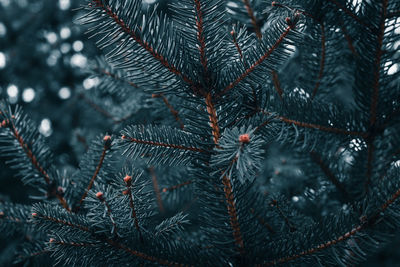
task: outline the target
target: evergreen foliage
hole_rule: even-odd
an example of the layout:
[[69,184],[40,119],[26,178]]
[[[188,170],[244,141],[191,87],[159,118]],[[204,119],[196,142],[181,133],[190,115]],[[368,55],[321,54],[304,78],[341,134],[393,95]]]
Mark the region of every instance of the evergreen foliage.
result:
[[100,81],[96,89],[82,92],[81,100],[93,109],[81,114],[88,119],[88,133],[92,121],[100,117],[105,130],[88,145],[86,139],[95,133],[83,134],[83,145],[75,144],[80,160],[79,168],[57,167],[45,140],[19,106],[15,107],[3,100],[0,104],[0,154],[23,182],[36,188],[32,206],[0,201],[0,232],[19,238],[8,246],[15,249],[14,264],[85,266],[152,266],[254,266],[299,265],[345,266],[359,264],[390,240],[399,228],[400,166],[399,80],[400,2],[395,0],[318,0],[296,1],[243,0],[239,3],[221,0],[195,0],[169,1],[165,10],[145,5],[139,0],[86,0],[80,22],[88,26],[88,34],[106,54],[92,62],[91,73]]

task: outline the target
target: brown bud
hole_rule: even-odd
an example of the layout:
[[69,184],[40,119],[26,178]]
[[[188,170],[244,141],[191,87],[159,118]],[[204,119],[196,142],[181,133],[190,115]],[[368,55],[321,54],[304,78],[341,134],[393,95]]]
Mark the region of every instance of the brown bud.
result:
[[249,134],[245,133],[247,134],[243,134],[239,136],[239,142],[243,143],[247,143],[246,144],[250,142],[250,138]]

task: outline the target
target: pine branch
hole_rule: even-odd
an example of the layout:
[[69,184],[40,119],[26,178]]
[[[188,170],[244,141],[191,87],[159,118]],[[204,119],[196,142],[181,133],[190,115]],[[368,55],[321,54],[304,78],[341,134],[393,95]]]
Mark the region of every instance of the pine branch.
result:
[[98,112],[107,118],[112,120],[113,122],[113,123],[117,124],[121,123],[126,120],[133,116],[135,114],[129,114],[121,118],[116,117],[100,106],[93,101],[91,100],[82,93],[81,95],[80,93],[80,97],[96,111]]
[[[251,72],[253,72],[256,67],[263,63],[274,51],[283,41],[290,32],[295,28],[296,24],[297,23],[290,23],[290,24],[280,36],[276,41],[273,46],[268,49],[267,51],[248,68],[238,77],[232,82],[230,82],[228,86],[226,86],[220,94],[220,95],[224,95],[225,94],[232,89],[248,76]],[[297,20],[300,14],[296,13],[295,18],[295,20]]]
[[121,81],[128,84],[129,85],[135,88],[139,88],[139,86],[134,83],[124,79],[116,74],[112,73],[106,69],[96,68],[94,70],[109,77],[118,81]]
[[365,191],[368,191],[370,183],[371,183],[373,162],[375,146],[374,143],[376,135],[375,129],[376,127],[378,99],[379,95],[380,83],[380,78],[381,60],[383,52],[382,49],[383,40],[385,32],[385,20],[387,13],[388,0],[383,0],[382,3],[383,4],[382,9],[381,19],[379,32],[377,42],[376,55],[375,62],[374,71],[373,92],[371,96],[370,119],[370,130],[369,135],[367,141],[367,166],[365,186]]
[[[104,4],[104,2],[100,0],[91,0],[92,2],[89,6],[93,8],[97,8],[101,10],[106,16],[119,26],[120,32],[125,34],[134,41],[148,53],[165,68],[171,73],[172,73],[180,78],[185,82],[197,93],[197,87],[194,82],[173,64],[169,62],[167,58],[161,54],[148,42],[144,40],[140,37],[140,33],[136,32],[136,30],[129,27],[127,23],[121,18],[119,16],[110,6]],[[142,30],[140,27],[136,27],[141,31]]]
[[159,94],[152,94],[153,99],[154,98],[158,98],[161,97],[163,101],[170,111],[170,113],[174,116],[175,120],[179,123],[181,129],[184,130],[184,125],[182,121],[179,116],[179,112],[175,110],[173,106],[169,103],[168,99],[164,96],[165,95],[161,93]]
[[100,191],[96,193],[96,195],[97,199],[102,203],[103,203],[106,209],[107,214],[111,222],[113,227],[111,231],[111,233],[114,233],[116,237],[117,235],[118,237],[118,232],[116,223],[112,214],[112,212],[111,208],[109,204],[104,196],[104,194]]
[[120,141],[124,151],[123,153],[129,156],[133,159],[140,157],[145,158],[149,164],[163,164],[167,163],[171,165],[183,165],[192,164],[191,159],[194,160],[196,155],[201,154],[206,154],[210,153],[197,145],[198,137],[187,132],[169,127],[156,127],[151,125],[143,126],[137,125],[139,126],[129,126],[121,131],[122,136]]
[[234,30],[232,30],[231,33],[232,39],[233,37],[233,42],[235,46],[238,53],[239,53],[240,59],[242,62],[244,66],[246,66],[246,62],[244,61],[243,54],[242,50],[239,45],[236,38],[236,34]]
[[244,3],[248,14],[250,18],[250,19],[255,31],[258,38],[259,39],[263,38],[262,37],[262,34],[258,25],[252,8],[251,7],[249,0],[243,0]]
[[297,254],[292,255],[285,257],[270,261],[270,262],[262,264],[258,264],[257,266],[273,266],[275,265],[287,263],[305,256],[311,255],[315,253],[347,240],[352,237],[359,232],[364,228],[364,224],[362,224],[353,228],[353,229],[346,233],[340,236],[335,239],[328,241],[317,246],[301,252]]
[[132,185],[132,176],[127,175],[124,177],[124,181],[126,184],[127,190],[122,193],[129,196],[129,205],[132,211],[131,216],[134,221],[135,227],[139,234],[139,237],[142,244],[144,243],[144,242],[141,230],[140,229],[138,219],[136,214],[135,205],[133,200],[131,187]]
[[[22,115],[20,109],[17,107],[13,115],[9,106],[9,111],[0,110],[0,115],[4,118],[1,124],[0,128],[7,128],[10,132],[12,136],[17,142],[24,155],[29,161],[31,165],[43,179],[48,188],[47,189],[48,195],[57,197],[60,203],[66,210],[70,211],[68,204],[62,193],[57,190],[56,181],[52,178],[50,176],[48,171],[40,161],[41,159],[46,160],[50,155],[48,149],[41,144],[43,141],[40,137],[35,138],[38,134],[28,118]],[[21,174],[26,177],[34,176],[34,173],[26,173],[21,169]],[[4,154],[9,153],[16,148],[9,149],[3,148]],[[35,154],[31,147],[35,147],[38,154]],[[14,154],[13,162],[18,157]],[[30,144],[26,143],[25,136],[28,140]],[[25,168],[28,166],[19,166]],[[23,137],[25,131],[27,133]]]
[[206,96],[205,101],[207,112],[209,115],[209,120],[212,131],[212,133],[213,139],[215,144],[218,144],[220,136],[220,129],[218,123],[218,119],[215,107],[214,106],[214,105],[211,93],[210,93]]
[[191,180],[187,180],[189,181],[186,181],[182,183],[172,186],[163,188],[162,191],[164,193],[170,191],[170,192],[176,190],[185,186],[188,185],[192,184],[194,182]]
[[284,213],[279,205],[277,200],[273,199],[271,203],[271,206],[276,207],[277,210],[281,217],[284,219],[285,223],[289,228],[290,232],[293,232],[297,230],[297,228],[289,219]]
[[206,54],[206,47],[205,38],[203,34],[203,19],[202,8],[200,0],[194,0],[196,12],[196,21],[197,33],[197,37],[199,44],[200,60],[201,64],[203,67],[206,80],[208,80],[208,68],[207,63],[208,65]]
[[93,174],[86,189],[80,199],[79,204],[75,207],[75,212],[78,212],[84,200],[87,196],[88,193],[91,189],[102,167],[105,158],[107,153],[111,148],[112,142],[111,136],[107,135],[103,138],[104,143],[102,152],[100,156],[100,158],[94,173]]
[[[43,214],[43,209],[42,211],[37,205],[34,210],[35,212],[33,217],[35,220],[39,220],[51,222],[52,224],[48,225],[49,228],[57,229],[56,226],[67,227],[72,227],[79,230],[85,232],[95,240],[99,242],[95,244],[98,245],[104,242],[110,245],[115,248],[123,251],[140,259],[168,266],[188,266],[185,264],[173,262],[150,255],[130,248],[123,244],[102,235],[98,235],[94,233],[91,229],[84,225],[79,223],[74,223],[67,220],[61,220],[54,217]],[[90,244],[90,246],[95,245],[94,243],[84,243],[82,242],[78,243],[70,242],[69,245],[79,247],[83,247]],[[51,244],[56,244],[57,240],[53,239]]]
[[314,98],[320,85],[322,77],[323,77],[324,70],[325,64],[325,54],[326,46],[325,48],[326,43],[325,36],[325,27],[323,22],[320,22],[321,32],[321,51],[320,68],[316,84],[313,90],[312,96],[312,100]]
[[363,21],[349,9],[341,4],[336,0],[327,0],[337,6],[337,8],[341,9],[342,10],[348,15],[352,18],[358,23],[362,26],[366,28],[372,32],[373,34],[375,31],[375,30],[372,25],[368,24]]
[[311,150],[310,155],[312,159],[316,164],[320,166],[321,169],[324,173],[328,179],[328,180],[332,182],[341,193],[342,191],[343,196],[347,199],[350,199],[347,191],[343,185],[336,177],[334,174],[324,162],[318,153],[314,151],[312,151]]
[[[338,128],[320,125],[318,124],[304,122],[295,120],[281,116],[274,116],[273,118],[279,120],[288,124],[293,124],[297,126],[312,129],[316,129],[321,131],[333,133],[338,134],[348,135],[355,136],[359,136],[365,138],[368,136],[367,133],[363,132],[354,131],[350,131]],[[268,116],[274,115],[273,113],[261,110],[260,112]],[[272,120],[270,119],[266,121],[268,123]]]
[[149,169],[152,179],[154,191],[155,192],[158,206],[161,213],[164,213],[165,211],[162,199],[159,188],[156,172],[155,173],[154,167],[150,167]]
[[282,94],[283,96],[283,91],[280,84],[278,73],[274,70],[272,72],[272,78],[275,90],[276,90],[281,100],[283,100]]
[[357,59],[359,56],[353,44],[353,42],[346,28],[342,19],[339,19],[340,27],[341,25],[341,30],[348,44],[348,46],[350,50]]

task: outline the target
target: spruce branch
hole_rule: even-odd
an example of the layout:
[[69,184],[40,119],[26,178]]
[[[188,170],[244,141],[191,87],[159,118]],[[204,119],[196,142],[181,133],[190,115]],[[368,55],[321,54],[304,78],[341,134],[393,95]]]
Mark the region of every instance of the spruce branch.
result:
[[133,200],[131,186],[132,188],[132,176],[127,175],[124,177],[124,181],[126,184],[127,190],[122,192],[124,195],[128,195],[129,199],[129,205],[132,211],[131,216],[134,221],[135,227],[139,234],[139,237],[142,244],[144,243],[144,242],[141,230],[140,229],[138,218],[136,214],[136,212],[135,205]]
[[173,115],[175,120],[179,123],[181,129],[184,130],[184,125],[180,117],[179,118],[179,113],[170,103],[164,94],[160,93],[161,94],[152,94],[152,98],[162,98],[162,99],[164,103],[167,107],[172,115]]
[[[347,135],[353,136],[357,136],[365,138],[369,135],[368,134],[364,132],[354,131],[350,131],[343,129],[333,127],[329,126],[319,125],[321,124],[310,123],[299,121],[282,116],[276,116],[275,117],[273,113],[267,111],[261,110],[260,113],[261,113],[268,116],[273,116],[273,118],[278,119],[278,120],[288,124],[293,124],[300,127],[319,130],[322,131],[331,133]],[[269,119],[265,122],[269,122],[272,120],[270,119]]]
[[339,3],[337,0],[327,0],[330,2],[334,4],[338,9],[343,10],[343,12],[352,18],[358,23],[362,26],[369,30],[373,33],[376,31],[373,27],[372,25],[368,24],[363,21],[355,14],[348,8]]
[[245,5],[246,10],[250,18],[250,19],[255,31],[258,38],[259,39],[263,38],[262,37],[262,34],[257,22],[256,18],[254,14],[254,12],[250,4],[249,0],[243,0],[243,1]]
[[[66,210],[70,211],[68,204],[62,193],[57,188],[56,180],[50,177],[49,170],[43,165],[42,160],[45,161],[50,160],[51,154],[48,148],[44,145],[44,141],[37,131],[32,122],[24,115],[18,106],[13,113],[10,106],[4,103],[0,103],[0,115],[3,119],[0,128],[5,128],[8,130],[8,134],[0,135],[0,142],[9,143],[10,147],[5,146],[0,149],[6,155],[13,156],[14,158],[8,162],[17,165],[14,167],[20,167],[20,174],[24,182],[31,183],[37,183],[35,173],[38,173],[43,179],[47,187],[47,193],[49,197],[56,197],[60,203]],[[19,158],[23,160],[28,159],[28,165],[21,164],[18,160]],[[18,147],[9,139],[10,135],[16,142]],[[5,105],[8,106],[8,110],[3,109]]]
[[82,205],[88,193],[91,189],[102,167],[107,153],[111,148],[112,144],[112,140],[111,136],[107,135],[103,138],[104,145],[103,146],[99,161],[86,189],[80,199],[79,202],[74,211],[78,212]]
[[162,199],[159,188],[158,181],[156,173],[154,169],[154,167],[150,167],[149,170],[150,174],[151,174],[153,186],[157,201],[158,206],[161,213],[164,213],[165,211]]
[[272,73],[272,78],[274,86],[275,89],[278,94],[278,95],[282,101],[283,98],[282,95],[283,95],[283,91],[280,84],[279,77],[277,71],[274,70],[270,73]]
[[280,44],[284,41],[286,37],[295,27],[300,14],[298,13],[297,13],[294,18],[295,23],[290,23],[272,46],[259,58],[249,67],[233,81],[228,84],[222,91],[219,95],[224,95],[229,91],[232,89],[241,82],[252,72],[270,56]]
[[118,25],[121,32],[127,35],[152,56],[152,58],[156,60],[164,67],[170,72],[181,78],[184,81],[191,86],[194,86],[194,82],[173,64],[169,62],[167,58],[159,53],[158,51],[154,49],[150,43],[144,40],[140,36],[141,34],[134,29],[130,28],[125,22],[116,12],[112,10],[112,7],[105,5],[103,1],[99,0],[92,0],[90,7],[100,9],[102,13],[109,17],[113,21]]
[[375,59],[374,72],[374,78],[372,88],[372,92],[371,97],[369,133],[367,140],[367,165],[365,187],[365,191],[369,191],[369,186],[371,182],[372,176],[375,145],[374,143],[376,136],[376,132],[375,130],[377,122],[377,110],[380,85],[381,61],[383,52],[382,49],[383,41],[385,33],[385,19],[387,15],[388,0],[382,0],[382,11],[380,21],[379,31],[377,39],[376,55]]
[[311,158],[321,169],[325,175],[328,179],[330,181],[335,185],[338,190],[339,191],[340,191],[347,200],[350,199],[350,196],[347,191],[343,184],[338,180],[334,174],[330,169],[324,162],[320,155],[316,152],[315,151],[311,151],[310,154]]

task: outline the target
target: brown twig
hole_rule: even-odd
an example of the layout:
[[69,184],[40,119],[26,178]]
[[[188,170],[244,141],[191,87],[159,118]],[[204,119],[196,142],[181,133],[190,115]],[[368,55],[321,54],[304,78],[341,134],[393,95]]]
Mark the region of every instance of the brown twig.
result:
[[170,111],[170,113],[174,116],[175,120],[179,123],[180,127],[183,131],[184,127],[184,125],[182,121],[179,116],[179,112],[175,110],[173,106],[169,103],[168,99],[164,96],[165,95],[161,93],[159,94],[152,94],[152,98],[157,98],[161,97],[163,101],[167,107]]
[[[294,29],[296,24],[294,23],[290,24],[280,36],[273,46],[267,50],[265,54],[264,54],[257,60],[248,68],[238,77],[232,82],[224,88],[224,89],[220,95],[224,95],[225,94],[232,89],[251,73],[254,69],[270,56],[275,50],[283,41],[289,33],[290,31]],[[299,15],[300,14],[295,15],[298,17]]]
[[160,192],[158,183],[157,176],[155,172],[154,167],[150,167],[149,170],[152,177],[153,186],[155,194],[156,194],[157,202],[159,209],[161,213],[164,213],[165,211],[163,204],[162,198]]
[[334,184],[339,191],[342,192],[343,196],[347,199],[349,199],[349,195],[347,191],[343,185],[336,177],[334,174],[324,162],[320,156],[319,154],[314,151],[311,151],[310,154],[311,158],[321,169],[325,175],[328,179],[330,181]]
[[262,38],[262,34],[260,29],[257,23],[257,21],[254,14],[253,10],[250,4],[249,0],[243,0],[243,1],[245,5],[246,10],[250,18],[251,22],[253,26],[257,37],[260,39]]
[[76,212],[78,212],[84,200],[87,196],[88,193],[92,187],[101,169],[108,150],[110,149],[111,145],[111,137],[109,136],[105,136],[104,139],[104,143],[102,153],[101,153],[99,161],[97,165],[94,173],[91,178],[89,183],[85,191],[81,197],[81,198],[78,205],[75,209]]

